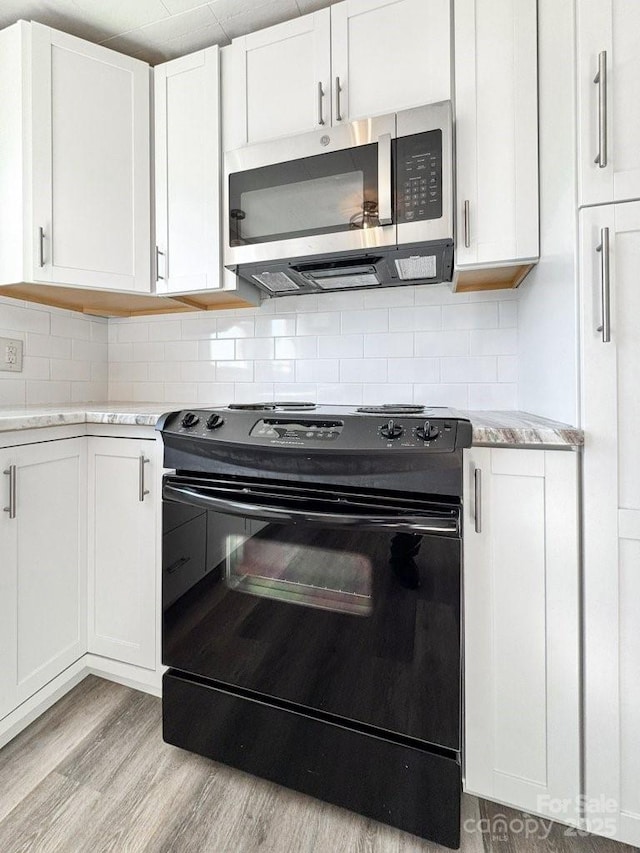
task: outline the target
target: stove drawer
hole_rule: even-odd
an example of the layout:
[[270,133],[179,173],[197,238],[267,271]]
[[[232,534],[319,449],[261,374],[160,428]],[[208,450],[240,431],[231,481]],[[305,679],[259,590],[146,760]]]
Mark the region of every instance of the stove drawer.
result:
[[163,737],[166,742],[259,776],[447,846],[458,848],[460,836],[461,769],[456,753],[430,751],[271,704],[266,701],[246,697],[202,681],[195,682],[172,670],[163,677]]

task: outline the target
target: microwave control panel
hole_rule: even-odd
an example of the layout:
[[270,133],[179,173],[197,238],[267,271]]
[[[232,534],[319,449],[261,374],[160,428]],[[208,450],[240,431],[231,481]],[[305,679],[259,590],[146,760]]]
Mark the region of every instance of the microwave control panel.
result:
[[395,141],[396,185],[396,207],[398,223],[407,223],[441,218],[443,209],[442,192],[442,130],[433,130],[399,138]]

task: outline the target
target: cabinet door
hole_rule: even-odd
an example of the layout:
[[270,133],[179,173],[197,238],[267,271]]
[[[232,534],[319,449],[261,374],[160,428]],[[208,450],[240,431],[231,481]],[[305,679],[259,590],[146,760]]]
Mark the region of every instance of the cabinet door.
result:
[[[578,821],[580,782],[580,721],[578,453],[559,451],[474,448],[465,453],[464,599],[465,649],[465,791],[572,824]],[[557,797],[567,802],[565,811],[557,812]]]
[[89,597],[88,640],[89,652],[155,670],[156,660],[156,578],[157,572],[156,543],[158,499],[153,483],[156,474],[155,441],[149,440],[90,437],[88,457],[89,502],[88,541]]
[[538,218],[537,35],[536,0],[455,0],[455,95],[457,196],[456,263],[458,267],[536,259],[539,253]]
[[330,52],[330,9],[325,9],[236,39],[232,43],[232,72],[233,102],[224,109],[233,123],[231,148],[240,147],[248,143],[289,136],[331,125]]
[[146,63],[34,23],[32,27],[32,71],[33,201],[32,246],[33,280],[132,291],[150,291],[150,278],[149,69]]
[[155,147],[156,258],[156,291],[160,293],[196,291],[220,287],[220,138],[219,115],[219,47],[214,47],[154,67]]
[[[588,828],[640,847],[640,607],[640,451],[637,428],[640,417],[640,394],[637,387],[640,358],[638,264],[640,260],[640,202],[589,208],[580,212],[583,419],[586,435],[584,468],[585,732],[586,768],[586,792],[591,808],[587,811]],[[610,341],[601,329],[609,293]],[[615,806],[602,812],[603,800]]]
[[450,0],[346,0],[331,7],[333,122],[361,119],[451,98],[451,15]]
[[[86,445],[83,437],[12,448],[0,452],[0,470],[5,473],[2,478],[2,507],[12,508],[12,512],[2,512],[0,520],[0,602],[0,717],[29,697],[86,652],[86,626],[84,558],[86,541],[85,536]],[[13,480],[13,496],[9,494]]]
[[578,51],[579,175],[579,200],[581,205],[587,205],[640,198],[640,112],[638,108],[640,69],[640,52],[638,48],[638,34],[640,30],[640,4],[635,0],[577,0]]

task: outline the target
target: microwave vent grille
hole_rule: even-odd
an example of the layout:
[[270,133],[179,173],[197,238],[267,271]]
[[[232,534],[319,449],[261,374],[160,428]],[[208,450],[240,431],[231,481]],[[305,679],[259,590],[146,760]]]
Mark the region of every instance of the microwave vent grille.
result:
[[253,274],[253,278],[269,290],[275,293],[291,291],[296,291],[300,289],[299,285],[294,282],[291,278],[281,271],[271,273],[266,271],[260,274]]
[[375,273],[363,273],[355,274],[343,273],[345,274],[322,278],[313,278],[314,283],[322,289],[330,289],[356,287],[368,287],[373,285],[377,285],[381,282]]
[[435,278],[437,275],[437,262],[435,254],[425,256],[415,256],[399,259],[395,259],[395,263],[397,271],[401,280],[413,280]]

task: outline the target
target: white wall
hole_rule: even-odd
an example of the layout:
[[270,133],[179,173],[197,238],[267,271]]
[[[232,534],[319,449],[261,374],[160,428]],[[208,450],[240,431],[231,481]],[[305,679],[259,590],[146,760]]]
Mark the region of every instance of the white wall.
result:
[[538,0],[539,54],[539,113],[541,260],[522,284],[519,305],[519,404],[523,410],[578,425],[579,412],[578,403],[579,382],[578,367],[577,281],[576,162],[575,45],[574,3]]
[[0,406],[22,406],[30,404],[63,403],[105,400],[107,395],[107,321],[59,309],[51,309],[0,296],[0,337],[19,339],[24,342],[24,368],[22,373],[0,372]]
[[289,398],[329,403],[418,402],[462,408],[517,408],[518,292],[453,295],[447,286],[408,286],[374,291],[287,297],[269,300],[257,309],[109,321],[109,394],[111,400],[177,402],[218,405],[230,402]]

